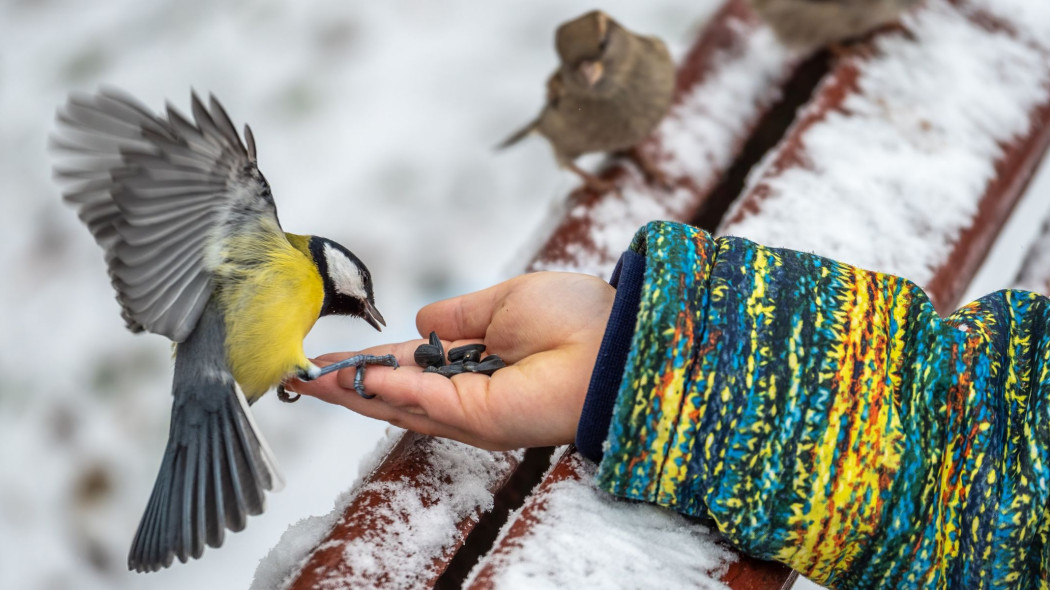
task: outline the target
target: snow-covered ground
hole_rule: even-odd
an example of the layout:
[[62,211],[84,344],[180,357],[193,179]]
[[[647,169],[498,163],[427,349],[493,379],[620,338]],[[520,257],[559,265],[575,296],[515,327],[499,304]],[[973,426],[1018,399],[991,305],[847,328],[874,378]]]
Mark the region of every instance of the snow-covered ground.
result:
[[0,247],[0,462],[0,588],[247,588],[259,560],[293,521],[329,511],[335,498],[358,476],[358,464],[384,434],[384,425],[308,399],[290,407],[269,396],[252,408],[286,475],[287,488],[269,497],[268,511],[200,560],[146,576],[125,572],[126,552],[151,488],[165,442],[170,401],[170,347],[162,337],[133,335],[124,331],[97,246],[57,194],[46,149],[55,109],[70,91],[117,84],[159,109],[166,99],[186,111],[190,87],[219,96],[236,123],[250,122],[286,230],[328,236],[350,246],[374,271],[378,304],[390,327],[379,335],[361,321],[323,319],[306,342],[308,355],[415,337],[414,312],[426,302],[488,285],[518,270],[536,226],[575,183],[575,177],[557,170],[546,145],[536,138],[500,155],[491,147],[539,111],[546,77],[555,64],[551,35],[556,24],[599,5],[634,30],[658,34],[680,51],[717,5],[716,0],[668,0],[657,3],[544,0],[514,4],[470,2],[255,2],[14,0],[0,4],[0,178],[4,179],[0,216],[5,222]]

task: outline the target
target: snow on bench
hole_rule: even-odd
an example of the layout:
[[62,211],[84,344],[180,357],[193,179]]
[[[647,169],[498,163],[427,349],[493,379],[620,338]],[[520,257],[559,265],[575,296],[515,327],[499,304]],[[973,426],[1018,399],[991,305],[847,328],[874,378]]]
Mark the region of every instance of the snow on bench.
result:
[[745,193],[719,228],[719,234],[742,236],[766,245],[817,253],[864,268],[905,276],[924,287],[941,313],[953,310],[1044,154],[1050,133],[1050,4],[1023,0],[967,0],[954,6],[943,0],[929,0],[923,9],[906,18],[908,33],[884,36],[840,60],[777,149],[764,158]]
[[[288,531],[259,567],[252,589],[288,588],[292,590],[309,590],[319,588],[431,588],[482,513],[492,508],[493,497],[521,462],[523,451],[492,453],[455,442],[398,430],[391,448],[365,481],[346,494],[328,519],[308,519]],[[297,570],[297,575],[290,579],[288,573]]]
[[648,505],[618,501],[593,486],[596,466],[583,458],[570,446],[561,450],[558,460],[518,514],[514,515],[495,547],[472,572],[464,587],[476,590],[543,587],[556,588],[642,588],[655,586],[678,588],[752,590],[789,588],[796,576],[785,565],[740,558],[718,542],[717,534],[671,511]]
[[[760,166],[720,233],[746,236],[761,243],[810,251],[878,270],[916,277],[943,311],[955,305],[1044,154],[1050,135],[1050,67],[1046,47],[1036,42],[1039,25],[1050,25],[1050,11],[1028,29],[1006,19],[1009,10],[987,2],[962,3],[957,7],[935,0],[906,22],[911,36],[901,34],[880,38],[873,47],[861,46],[837,61],[792,128]],[[574,523],[563,524],[569,514],[580,512],[612,513],[611,502],[591,486],[592,472],[570,449],[473,573],[473,588],[488,588],[550,570],[547,579],[556,579],[561,568],[601,570],[610,575],[630,576],[631,567],[609,570],[609,564],[633,562],[613,548],[614,557],[575,553],[544,553],[548,539],[579,534]],[[594,492],[571,512],[559,507],[560,496],[581,497],[581,488]],[[775,588],[791,583],[783,577],[746,587]],[[650,571],[664,572],[672,565],[656,563]]]
[[1028,251],[1015,283],[1016,288],[1032,291],[1045,294],[1050,294],[1050,219],[1043,225],[1041,233]]
[[[943,0],[928,0],[925,8],[905,21],[909,34],[894,33],[849,51],[838,59],[785,136],[754,170],[745,189],[719,230],[767,244],[811,251],[864,267],[910,276],[926,287],[942,312],[954,306],[1029,180],[1050,139],[1050,7],[1023,0],[971,0],[953,5]],[[528,268],[572,270],[606,276],[637,228],[652,219],[695,220],[799,63],[750,17],[740,1],[730,0],[703,32],[679,70],[678,98],[671,114],[641,150],[654,157],[674,188],[650,186],[632,164],[621,160],[602,172],[620,185],[620,192],[600,195],[577,191]],[[312,519],[290,530],[258,570],[255,587],[447,587],[459,581],[442,580],[442,572],[523,459],[521,453],[493,453],[408,433],[393,443],[391,452],[327,519]],[[771,589],[789,587],[795,576],[785,567],[736,556],[714,541],[709,531],[676,515],[648,506],[615,501],[594,489],[592,467],[568,448],[555,452],[550,470],[504,527],[496,544],[486,543],[467,583],[476,588],[498,587],[518,579],[545,586],[575,585],[564,576],[603,575],[619,582],[671,575],[694,587]],[[640,562],[654,545],[679,551],[656,551]]]

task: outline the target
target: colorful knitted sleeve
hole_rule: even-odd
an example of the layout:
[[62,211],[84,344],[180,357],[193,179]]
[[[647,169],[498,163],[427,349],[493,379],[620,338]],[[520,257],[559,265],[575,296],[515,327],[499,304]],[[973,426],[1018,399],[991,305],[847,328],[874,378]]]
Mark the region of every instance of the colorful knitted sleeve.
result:
[[599,471],[598,484],[615,495],[660,504],[688,514],[711,518],[729,541],[750,555],[784,562],[815,580],[836,588],[1047,588],[1050,487],[1050,301],[1039,295],[1017,291],[996,292],[941,319],[921,290],[906,279],[858,269],[807,253],[763,247],[738,237],[717,239],[688,226],[657,222],[640,231],[631,247],[647,258],[636,323]]

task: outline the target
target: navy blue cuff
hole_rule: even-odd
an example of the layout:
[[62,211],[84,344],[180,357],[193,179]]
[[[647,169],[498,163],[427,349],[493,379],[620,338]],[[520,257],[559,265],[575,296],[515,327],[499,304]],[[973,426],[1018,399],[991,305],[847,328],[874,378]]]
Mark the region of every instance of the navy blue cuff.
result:
[[646,260],[645,256],[633,251],[627,251],[622,255],[610,280],[610,284],[618,289],[595,365],[576,434],[576,448],[582,455],[596,462],[600,461],[604,452],[603,447],[606,439],[634,333],[644,276]]

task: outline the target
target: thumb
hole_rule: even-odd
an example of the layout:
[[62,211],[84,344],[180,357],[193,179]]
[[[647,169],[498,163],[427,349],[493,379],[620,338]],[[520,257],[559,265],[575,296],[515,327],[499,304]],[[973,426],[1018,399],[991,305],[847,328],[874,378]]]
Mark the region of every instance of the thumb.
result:
[[422,308],[417,315],[416,324],[420,334],[426,336],[432,331],[437,332],[440,337],[446,340],[483,339],[498,305],[512,289],[513,279],[483,290],[433,303]]

